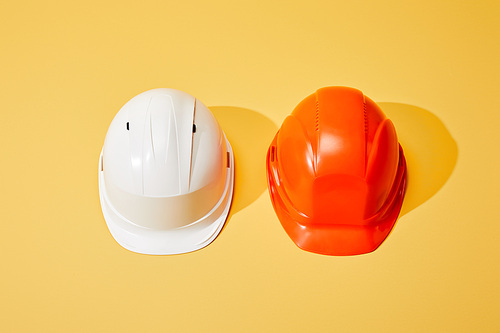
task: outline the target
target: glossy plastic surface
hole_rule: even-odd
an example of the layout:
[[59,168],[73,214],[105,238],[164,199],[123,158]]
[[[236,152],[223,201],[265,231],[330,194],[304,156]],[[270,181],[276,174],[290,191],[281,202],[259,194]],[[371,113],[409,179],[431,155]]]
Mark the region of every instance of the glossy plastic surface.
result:
[[212,114],[207,107],[190,95],[174,89],[155,89],[143,93],[133,98],[117,113],[108,130],[99,163],[99,185],[101,205],[106,222],[112,235],[120,245],[134,252],[149,254],[175,254],[193,251],[208,245],[219,233],[227,217],[231,203],[234,184],[234,156],[230,145]]
[[282,225],[295,244],[306,251],[329,255],[353,255],[371,252],[381,245],[393,228],[401,208],[406,186],[406,162],[393,125],[377,105],[358,90],[345,87],[327,87],[319,90],[302,101],[285,120],[270,146],[267,157],[268,186],[273,206]]

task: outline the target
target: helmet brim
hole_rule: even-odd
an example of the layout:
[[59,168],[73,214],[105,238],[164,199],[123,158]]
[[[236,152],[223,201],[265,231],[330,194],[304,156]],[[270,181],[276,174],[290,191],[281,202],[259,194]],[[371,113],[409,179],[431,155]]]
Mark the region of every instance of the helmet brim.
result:
[[232,200],[234,188],[234,156],[232,148],[226,137],[226,146],[230,156],[229,170],[226,174],[225,186],[222,196],[215,206],[202,218],[184,227],[168,230],[151,229],[138,226],[134,224],[119,214],[112,206],[107,196],[106,187],[102,167],[102,151],[99,166],[99,187],[100,201],[103,215],[109,230],[114,239],[124,248],[133,252],[144,254],[159,255],[167,255],[187,253],[195,251],[205,247],[215,240],[221,231],[228,216]]
[[[272,203],[279,220],[287,234],[298,247],[306,251],[320,254],[340,256],[365,254],[376,250],[384,241],[392,231],[400,212],[406,188],[406,161],[401,146],[399,146],[399,162],[395,180],[390,196],[390,200],[384,213],[365,225],[350,225],[348,221],[341,224],[333,224],[327,225],[320,223],[315,223],[314,218],[306,218],[294,211],[290,211],[285,203],[279,194],[279,184],[274,178],[277,173],[273,171],[273,167],[270,162],[270,149],[267,156],[267,173],[268,187]],[[277,143],[273,141],[271,147]]]

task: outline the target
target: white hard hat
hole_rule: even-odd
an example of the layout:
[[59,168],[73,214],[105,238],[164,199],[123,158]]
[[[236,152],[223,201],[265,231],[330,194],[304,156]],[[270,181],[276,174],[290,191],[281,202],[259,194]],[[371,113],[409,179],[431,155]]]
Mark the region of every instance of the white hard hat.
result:
[[230,145],[215,118],[206,106],[189,94],[178,90],[161,88],[147,91],[133,98],[123,106],[110,124],[99,161],[99,189],[102,211],[111,234],[120,245],[133,252],[148,254],[176,254],[190,252],[205,247],[217,237],[227,218],[232,199],[234,183],[234,156]]

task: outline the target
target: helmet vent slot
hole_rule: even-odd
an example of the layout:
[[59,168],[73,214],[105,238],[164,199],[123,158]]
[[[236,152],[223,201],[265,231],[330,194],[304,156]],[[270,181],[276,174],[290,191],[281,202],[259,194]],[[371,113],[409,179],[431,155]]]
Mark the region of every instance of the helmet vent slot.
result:
[[227,154],[227,168],[230,168],[230,153],[229,152],[225,153]]
[[127,122],[126,125],[126,129],[129,130],[129,122]]
[[275,158],[275,146],[272,146],[271,149],[270,158],[271,162],[274,162]]
[[193,133],[196,133],[197,127],[195,126],[197,125],[193,123],[192,130]]

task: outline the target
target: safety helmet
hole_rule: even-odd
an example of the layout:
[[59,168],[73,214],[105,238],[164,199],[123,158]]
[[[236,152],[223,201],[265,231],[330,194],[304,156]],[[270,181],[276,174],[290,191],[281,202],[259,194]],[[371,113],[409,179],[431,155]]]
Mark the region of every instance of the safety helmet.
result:
[[307,251],[328,255],[355,255],[374,251],[385,239],[393,228],[401,208],[406,186],[406,162],[393,125],[376,104],[359,90],[345,87],[326,87],[305,98],[284,121],[268,150],[267,159],[267,176],[269,190],[274,209],[284,229],[297,246]]
[[153,89],[140,94],[133,98],[122,107],[110,124],[99,160],[99,189],[102,211],[109,230],[116,241],[130,251],[147,254],[177,254],[193,251],[209,245],[220,232],[228,215],[232,199],[234,180],[234,158],[231,146],[213,115],[206,106],[194,97],[184,92],[172,89]]

